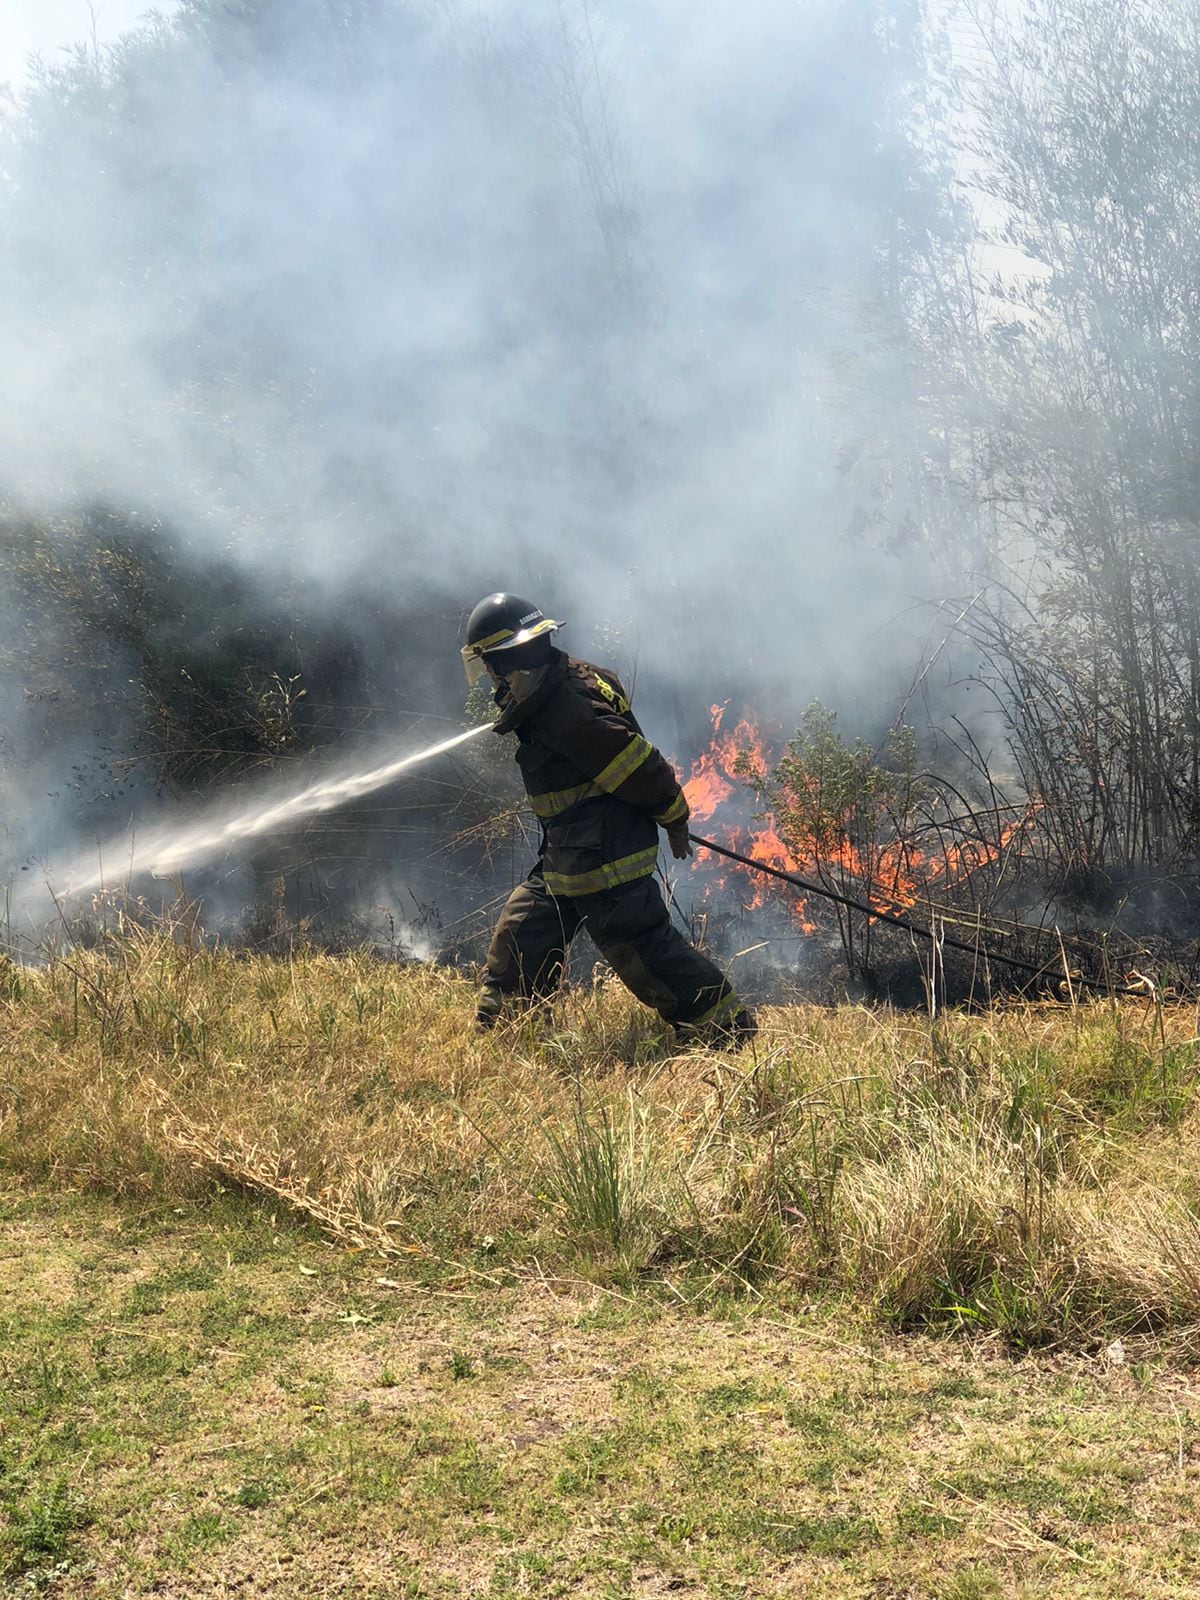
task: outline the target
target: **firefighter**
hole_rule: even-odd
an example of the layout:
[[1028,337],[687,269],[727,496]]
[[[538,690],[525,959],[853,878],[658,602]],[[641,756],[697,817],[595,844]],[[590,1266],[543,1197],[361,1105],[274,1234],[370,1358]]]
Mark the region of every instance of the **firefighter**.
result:
[[530,601],[499,592],[480,601],[470,615],[462,658],[471,685],[490,675],[499,712],[493,731],[517,734],[516,760],[543,834],[538,858],[526,881],[510,894],[491,939],[476,1020],[481,1031],[493,1027],[509,998],[531,1002],[552,996],[559,984],[573,937],[582,926],[626,986],[689,1042],[740,1045],[756,1033],[756,1022],[718,968],[673,927],[655,877],[660,826],[676,860],[691,856],[687,802],[672,767],[642,733],[625,690],[615,673],[572,658],[553,646],[552,635],[561,626]]

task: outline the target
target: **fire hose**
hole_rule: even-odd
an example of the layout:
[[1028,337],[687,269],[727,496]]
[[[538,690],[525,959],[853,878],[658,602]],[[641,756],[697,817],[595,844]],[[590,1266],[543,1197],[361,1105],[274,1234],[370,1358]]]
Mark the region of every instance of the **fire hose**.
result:
[[[1052,974],[1047,964],[1038,964],[990,950],[979,943],[971,943],[921,925],[904,916],[884,910],[843,894],[827,886],[765,863],[690,832],[688,836],[693,844],[759,873],[782,881],[806,893],[821,897],[935,943],[940,947],[946,947],[1038,977],[1047,977]],[[1110,995],[1146,997],[1147,988],[1112,984],[1071,972],[1064,974],[1068,985],[1074,984]]]

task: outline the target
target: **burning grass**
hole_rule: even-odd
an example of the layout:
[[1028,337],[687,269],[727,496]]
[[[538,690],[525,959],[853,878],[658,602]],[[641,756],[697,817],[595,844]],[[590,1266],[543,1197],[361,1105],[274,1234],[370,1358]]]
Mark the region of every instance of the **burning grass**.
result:
[[[704,860],[707,896],[735,897],[744,911],[775,907],[804,936],[830,935],[840,947],[851,980],[875,995],[888,991],[876,969],[880,921],[915,913],[917,928],[933,931],[939,947],[922,980],[938,997],[993,995],[993,965],[1002,981],[1012,962],[1028,976],[1067,955],[1047,942],[1047,928],[1015,925],[1004,907],[1036,832],[1037,801],[1008,805],[988,777],[988,799],[972,801],[958,786],[919,769],[917,737],[901,719],[877,746],[842,738],[833,712],[814,701],[787,743],[764,735],[748,713],[726,728],[726,706],[712,706],[713,738],[683,783],[694,827],[708,828],[716,861]],[[942,949],[956,949],[972,958],[948,987]],[[771,879],[772,870],[808,880],[805,897]],[[1042,862],[1035,896],[1044,897],[1047,886]],[[1095,940],[1087,939],[1085,961],[1096,958]],[[1008,943],[1013,934],[1031,946],[1027,952]],[[747,859],[734,863],[728,850]]]
[[40,969],[5,968],[0,996],[0,1162],[34,1182],[182,1202],[236,1185],[287,1204],[349,1247],[387,1261],[386,1272],[415,1281],[504,1284],[528,1271],[631,1287],[699,1303],[716,1294],[851,1297],[896,1327],[995,1331],[1016,1347],[1166,1335],[1192,1352],[1200,1334],[1200,1171],[1195,1014],[1131,1004],[1024,1008],[927,1020],[858,1008],[770,1010],[756,1054],[675,1053],[649,1016],[612,983],[564,995],[553,1012],[481,1039],[468,1030],[474,991],[462,976],[358,956],[299,955],[284,961],[195,948],[134,929],[97,952],[75,952]]

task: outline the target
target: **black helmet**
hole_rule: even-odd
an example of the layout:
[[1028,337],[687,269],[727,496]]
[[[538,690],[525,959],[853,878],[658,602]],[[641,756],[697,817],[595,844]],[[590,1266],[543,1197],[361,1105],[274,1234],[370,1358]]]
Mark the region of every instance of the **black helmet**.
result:
[[545,616],[535,604],[518,596],[505,593],[493,593],[479,602],[472,611],[467,626],[467,641],[461,651],[468,682],[473,685],[483,676],[485,655],[497,654],[523,646],[556,630],[561,623]]

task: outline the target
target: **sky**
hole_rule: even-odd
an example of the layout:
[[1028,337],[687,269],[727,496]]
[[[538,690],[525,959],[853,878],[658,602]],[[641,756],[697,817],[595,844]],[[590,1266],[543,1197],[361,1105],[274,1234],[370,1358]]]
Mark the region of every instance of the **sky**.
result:
[[0,12],[0,80],[17,89],[23,81],[29,56],[39,52],[49,59],[62,48],[83,41],[109,42],[136,25],[152,9],[169,12],[175,0],[160,0],[152,6],[151,0],[65,0],[7,0]]

